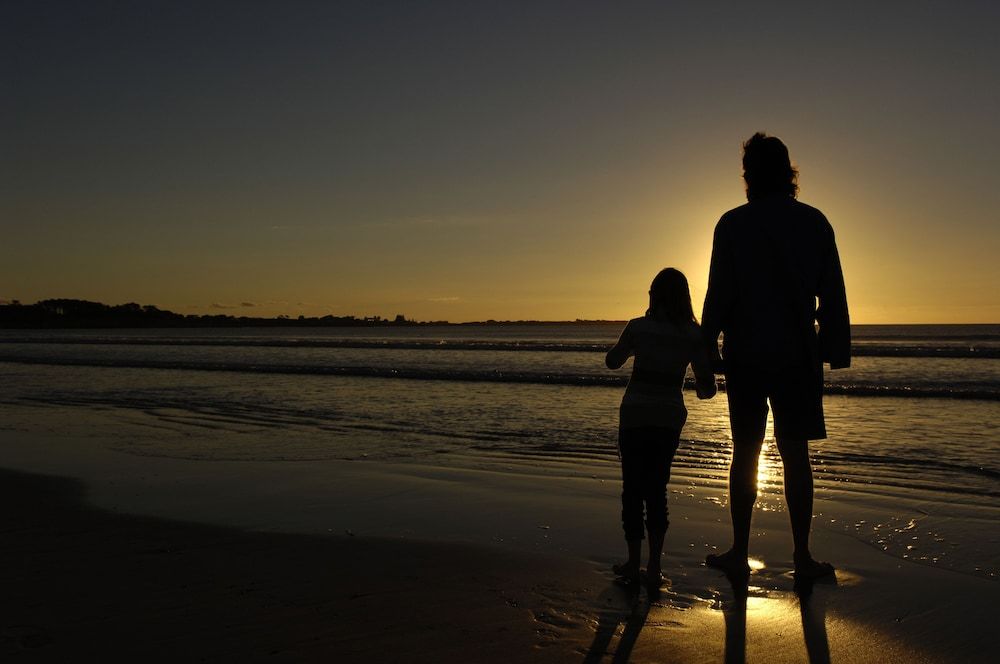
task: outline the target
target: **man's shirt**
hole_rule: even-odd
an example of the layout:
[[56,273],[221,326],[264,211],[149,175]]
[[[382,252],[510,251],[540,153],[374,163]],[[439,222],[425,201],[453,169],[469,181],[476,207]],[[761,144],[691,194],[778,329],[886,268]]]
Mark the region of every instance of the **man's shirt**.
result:
[[[850,366],[850,324],[842,272],[832,227],[821,212],[788,196],[779,195],[752,201],[724,214],[715,229],[708,288],[702,316],[702,326],[706,340],[717,342],[720,332],[724,334],[723,355],[726,361],[776,370],[798,365],[821,368],[821,362],[829,362],[832,369]],[[819,321],[819,339],[814,328]]]

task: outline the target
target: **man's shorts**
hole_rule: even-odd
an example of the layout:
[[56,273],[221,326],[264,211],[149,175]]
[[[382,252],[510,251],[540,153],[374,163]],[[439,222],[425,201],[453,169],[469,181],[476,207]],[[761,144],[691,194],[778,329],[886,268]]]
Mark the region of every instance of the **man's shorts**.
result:
[[827,438],[823,408],[823,379],[821,371],[798,366],[777,370],[768,370],[758,367],[727,363],[725,375],[731,427],[734,443],[763,441],[769,408],[773,411],[775,438],[787,440],[811,440]]

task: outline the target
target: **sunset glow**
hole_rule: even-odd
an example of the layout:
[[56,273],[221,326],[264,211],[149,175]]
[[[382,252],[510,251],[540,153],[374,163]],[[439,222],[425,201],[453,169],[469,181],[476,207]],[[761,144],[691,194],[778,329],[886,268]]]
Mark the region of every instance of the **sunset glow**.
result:
[[0,300],[29,302],[58,297],[151,304],[183,313],[404,316],[421,320],[628,318],[642,312],[650,279],[663,265],[677,266],[689,276],[697,311],[704,296],[713,226],[723,212],[743,202],[739,144],[758,129],[781,136],[800,170],[801,200],[825,211],[837,232],[854,323],[993,322],[1000,320],[999,193],[992,173],[1000,138],[995,4],[864,6],[864,11],[807,8],[795,3],[771,12],[756,7],[659,4],[629,10],[599,3],[510,7],[473,3],[334,3],[281,6],[264,3],[174,3],[130,5],[91,3],[17,3],[0,30],[15,52],[3,154],[4,241],[0,247]]

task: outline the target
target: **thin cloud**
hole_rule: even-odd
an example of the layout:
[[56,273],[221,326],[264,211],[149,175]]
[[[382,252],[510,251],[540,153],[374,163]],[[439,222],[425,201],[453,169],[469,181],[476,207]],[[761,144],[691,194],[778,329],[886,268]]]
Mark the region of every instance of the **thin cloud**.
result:
[[360,222],[359,225],[368,227],[413,228],[450,228],[479,226],[488,222],[486,218],[466,217],[456,217],[444,216],[440,217],[410,217]]
[[233,304],[213,302],[209,306],[210,308],[215,309],[233,309],[238,308],[238,305]]
[[457,296],[449,296],[445,297],[438,297],[428,298],[428,302],[443,303],[457,302],[461,300],[461,298]]
[[245,308],[249,308],[261,306],[259,304],[252,302],[247,302],[245,301],[240,303],[240,306]]

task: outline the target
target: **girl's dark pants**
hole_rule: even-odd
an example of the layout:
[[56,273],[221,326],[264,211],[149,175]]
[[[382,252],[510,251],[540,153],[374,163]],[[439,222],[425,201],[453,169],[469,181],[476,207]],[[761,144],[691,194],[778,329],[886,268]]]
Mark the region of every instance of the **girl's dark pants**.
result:
[[645,510],[645,525],[649,532],[655,534],[665,533],[669,524],[667,508],[667,489],[672,461],[679,444],[679,431],[661,427],[632,427],[619,429],[619,446],[621,457],[623,482],[621,519],[626,540],[642,540],[644,535],[643,516]]

